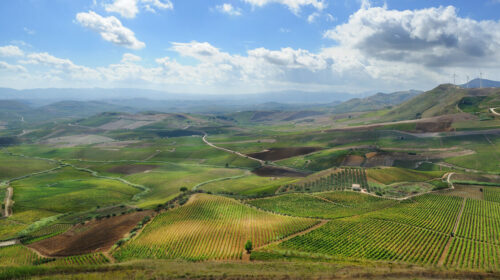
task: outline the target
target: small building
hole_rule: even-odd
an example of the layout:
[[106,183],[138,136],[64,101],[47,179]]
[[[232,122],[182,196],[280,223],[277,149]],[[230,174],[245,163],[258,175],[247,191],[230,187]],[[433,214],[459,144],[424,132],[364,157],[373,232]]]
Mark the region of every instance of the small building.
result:
[[352,190],[355,191],[361,191],[361,186],[358,184],[352,184]]

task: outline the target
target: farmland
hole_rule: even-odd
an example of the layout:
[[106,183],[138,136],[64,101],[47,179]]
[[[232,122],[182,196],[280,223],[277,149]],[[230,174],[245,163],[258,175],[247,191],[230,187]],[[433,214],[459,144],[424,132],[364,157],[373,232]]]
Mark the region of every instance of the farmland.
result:
[[[481,130],[485,127],[497,130],[496,119],[474,127],[480,121],[473,110],[485,111],[486,106],[463,105],[466,112],[449,116],[379,123],[373,118],[403,118],[408,113],[385,108],[380,111],[334,114],[327,107],[315,112],[273,111],[243,111],[213,114],[127,113],[104,113],[88,118],[64,120],[38,125],[25,124],[13,131],[7,127],[1,132],[16,138],[16,143],[3,146],[0,155],[0,198],[4,210],[7,187],[12,189],[11,216],[0,218],[0,279],[26,276],[64,278],[69,275],[82,278],[162,278],[173,275],[183,278],[225,277],[226,272],[235,278],[247,278],[255,273],[263,278],[302,278],[330,276],[327,272],[336,271],[341,277],[406,278],[500,278],[500,171],[498,161],[499,134]],[[247,253],[247,240],[253,246]]]
[[304,230],[316,224],[316,220],[275,215],[256,210],[231,199],[202,194],[193,197],[186,205],[174,210],[169,211],[156,217],[152,223],[146,227],[140,236],[117,251],[114,255],[117,259],[122,260],[133,258],[179,258],[191,260],[222,259],[238,259],[242,257],[244,243],[249,239],[258,247],[270,242],[278,240],[296,232]]

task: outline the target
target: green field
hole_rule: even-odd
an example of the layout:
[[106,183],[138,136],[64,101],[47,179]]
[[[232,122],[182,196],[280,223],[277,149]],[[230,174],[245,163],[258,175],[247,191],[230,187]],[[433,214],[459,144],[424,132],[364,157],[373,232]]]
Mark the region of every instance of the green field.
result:
[[287,194],[266,198],[250,200],[247,203],[253,206],[269,211],[294,216],[305,217],[324,218],[331,219],[352,216],[394,205],[395,201],[379,198],[354,192],[349,192],[338,191],[331,192],[308,194]]
[[295,178],[290,178],[262,177],[255,175],[245,175],[243,177],[214,182],[203,185],[201,189],[215,193],[233,194],[247,196],[254,196],[274,194],[278,188],[284,185],[299,180]]

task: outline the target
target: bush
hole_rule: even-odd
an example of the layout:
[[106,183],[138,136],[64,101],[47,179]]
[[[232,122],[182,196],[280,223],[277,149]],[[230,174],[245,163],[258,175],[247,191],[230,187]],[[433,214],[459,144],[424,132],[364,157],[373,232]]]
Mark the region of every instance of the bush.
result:
[[248,254],[250,254],[253,248],[253,245],[251,241],[249,239],[245,244],[245,250],[246,250]]

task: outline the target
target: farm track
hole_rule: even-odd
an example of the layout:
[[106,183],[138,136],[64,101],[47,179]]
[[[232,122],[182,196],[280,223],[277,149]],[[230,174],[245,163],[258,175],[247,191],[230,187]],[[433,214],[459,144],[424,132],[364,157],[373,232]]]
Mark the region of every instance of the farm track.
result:
[[[317,224],[305,230],[288,236],[280,240],[274,241],[255,248],[253,249],[256,250],[275,244],[278,244],[298,236],[301,236],[306,234],[321,227],[330,221],[331,220],[327,220],[323,219]],[[250,255],[245,252],[243,252],[242,257],[242,262],[246,262],[250,261]]]
[[198,188],[202,186],[210,183],[223,181],[237,179],[245,177],[249,175],[247,172],[246,174],[234,176],[229,177],[215,178],[217,179],[208,180],[204,182],[200,183],[196,185],[191,189],[194,191],[198,189]]
[[12,214],[12,208],[13,200],[12,202],[13,192],[13,188],[9,186],[9,187],[6,188],[6,193],[4,201],[4,208],[5,206],[4,213],[4,217],[7,218],[11,216]]
[[211,147],[220,150],[237,155],[241,157],[249,159],[255,161],[259,162],[261,165],[265,165],[265,161],[255,158],[249,156],[236,151],[235,151],[225,148],[217,146],[207,140],[206,138],[208,135],[209,134],[205,134],[202,139],[204,143],[205,143]]
[[500,112],[499,114],[496,110],[500,108],[490,108],[490,112],[494,114],[495,115],[500,116]]
[[[447,256],[453,240],[454,240],[463,212],[467,198],[463,198],[463,200],[460,211],[458,215],[453,229],[452,234],[449,239],[438,262],[438,266],[443,266]],[[448,181],[450,176],[449,177],[448,175]]]

